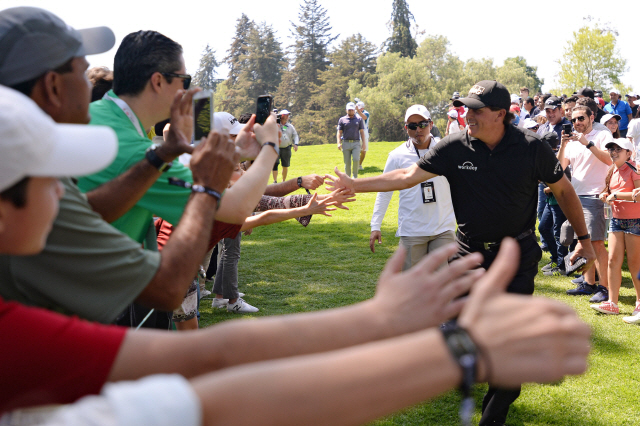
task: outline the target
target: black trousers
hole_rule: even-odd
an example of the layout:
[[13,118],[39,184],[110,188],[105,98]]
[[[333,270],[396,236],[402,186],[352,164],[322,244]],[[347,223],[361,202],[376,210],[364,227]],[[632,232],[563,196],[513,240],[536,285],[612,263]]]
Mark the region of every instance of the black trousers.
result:
[[[507,292],[528,295],[534,294],[534,279],[538,272],[538,264],[542,256],[542,251],[537,243],[534,233],[520,241],[521,256],[519,269],[507,288]],[[505,423],[510,406],[520,395],[521,387],[513,389],[503,389],[490,386],[488,391],[483,400],[482,409],[482,416],[478,426],[501,425]],[[497,250],[488,251],[480,247],[465,244],[459,241],[461,249],[459,255],[464,255],[474,252],[481,252],[484,256],[483,268],[488,269],[497,256]]]

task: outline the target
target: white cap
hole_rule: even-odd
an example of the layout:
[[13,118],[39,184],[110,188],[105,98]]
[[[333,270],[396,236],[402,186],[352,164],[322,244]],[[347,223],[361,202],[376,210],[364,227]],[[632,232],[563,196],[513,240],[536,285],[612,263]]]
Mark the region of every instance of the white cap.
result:
[[217,131],[223,130],[227,130],[230,135],[237,135],[244,125],[238,122],[238,121],[234,116],[227,112],[214,112],[214,124],[213,129]]
[[539,123],[534,120],[530,118],[526,118],[524,121],[523,127],[526,129],[530,129],[539,125]]
[[638,98],[638,94],[634,92],[631,92],[625,95],[627,97],[634,97]]
[[346,109],[347,111],[351,110],[355,110],[356,108],[355,109],[355,104],[353,102],[349,102],[348,104],[347,102]]
[[640,99],[636,99],[638,100],[632,101],[634,105],[638,105],[636,106],[640,105]]
[[34,101],[15,90],[0,86],[0,191],[5,190],[26,177],[49,177],[82,176],[97,172],[108,166],[115,159],[118,149],[117,136],[110,127],[73,124],[56,124]]
[[619,96],[621,96],[621,93],[618,89],[614,88],[610,90],[609,93],[615,93]]
[[283,115],[289,115],[291,114],[288,110],[284,109],[280,111],[280,114]]
[[364,108],[365,106],[364,102],[360,101],[358,101],[356,105],[359,108]]
[[419,115],[426,119],[427,120],[431,120],[431,117],[429,112],[426,107],[422,105],[417,104],[408,108],[405,114],[405,122],[408,122],[407,121],[411,115]]
[[605,124],[614,117],[619,121],[621,120],[621,116],[617,114],[606,114],[600,119],[600,123],[603,124]]
[[519,95],[515,94],[511,94],[511,103],[519,103],[521,98],[520,97]]
[[617,138],[612,141],[607,143],[604,148],[608,148],[613,145],[617,145],[622,148],[627,150],[634,151],[634,147],[632,143],[629,139],[625,138]]
[[447,114],[449,117],[454,118],[458,118],[458,114],[456,110],[455,109],[451,109]]

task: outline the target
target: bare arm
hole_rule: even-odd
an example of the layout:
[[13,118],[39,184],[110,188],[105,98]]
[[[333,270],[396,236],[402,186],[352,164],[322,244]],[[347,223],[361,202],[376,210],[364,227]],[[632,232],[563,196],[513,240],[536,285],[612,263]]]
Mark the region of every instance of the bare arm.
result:
[[446,271],[437,269],[447,258],[456,252],[457,247],[453,244],[427,256],[411,270],[401,272],[405,252],[401,248],[388,262],[380,278],[375,298],[354,305],[314,312],[263,318],[257,321],[228,321],[201,331],[175,334],[145,330],[128,333],[111,372],[110,381],[132,379],[155,373],[178,373],[190,377],[210,371],[250,362],[328,351],[409,333],[439,324],[443,321],[458,314],[464,302],[454,299],[468,290],[482,274],[482,270],[469,271],[482,260],[479,254],[470,255],[452,263]]
[[562,136],[561,141],[557,155],[558,160],[560,163],[563,169],[565,169],[569,166],[570,162],[570,161],[566,156],[565,154],[567,142],[568,144],[570,140],[568,135],[562,133]]
[[326,175],[324,179],[328,180],[327,189],[333,190],[340,188],[346,188],[355,193],[362,192],[385,192],[404,189],[412,187],[438,175],[424,171],[415,164],[407,168],[399,169],[373,177],[354,179],[339,171],[336,166],[335,171],[338,177]]
[[[270,173],[277,158],[277,152],[270,146],[265,146],[260,151],[250,168],[233,186],[226,191],[215,219],[232,224],[242,224],[248,216],[250,216],[265,191]],[[263,126],[255,123],[254,128],[256,140],[262,145],[267,142],[278,143],[278,126],[276,122],[275,113],[272,113]],[[235,140],[238,144],[238,138],[250,137],[251,126],[255,121],[254,115]]]
[[[264,195],[275,196],[280,197],[285,196],[299,189],[297,182],[297,178],[283,182],[267,185]],[[316,174],[312,174],[310,175],[302,176],[302,187],[311,190],[315,190],[324,183],[324,177]]]
[[316,214],[322,214],[326,216],[332,216],[326,211],[333,211],[337,209],[329,207],[335,204],[328,199],[318,202],[317,198],[317,194],[314,194],[306,205],[302,207],[298,207],[287,209],[273,209],[247,218],[242,226],[241,231],[245,231],[259,226],[263,226],[299,217]]
[[[192,195],[186,207],[182,219],[167,243],[162,253],[160,265],[154,276],[136,300],[145,306],[170,311],[179,306],[191,282],[206,251],[214,220],[217,203],[215,198],[207,194],[198,193]],[[228,135],[211,132],[206,142],[194,149],[191,164],[195,183],[212,188],[220,192],[226,187],[234,167],[239,160],[239,155],[235,153],[235,146],[228,142]]]
[[336,138],[337,136],[337,141],[338,149],[341,150],[342,148],[342,138],[343,132],[342,130],[338,130],[337,133]]
[[[582,205],[573,187],[564,174],[558,182],[551,184],[547,184],[551,189],[559,204],[573,228],[575,233],[579,236],[585,235],[588,233],[583,212]],[[587,263],[582,270],[587,270],[595,260],[595,252],[592,246],[590,238],[586,240],[579,240],[572,258],[572,263],[580,256],[587,259]]]
[[[132,208],[155,182],[160,177],[162,173],[145,159],[143,159],[121,175],[87,193],[87,199],[93,210],[100,214],[104,220],[110,223],[116,220]],[[186,92],[181,90],[177,92],[171,107],[171,119],[172,125],[167,135],[166,141],[156,150],[156,154],[167,164],[185,152],[192,152],[192,148],[189,144],[193,124],[192,107],[193,94],[201,90],[197,87]]]

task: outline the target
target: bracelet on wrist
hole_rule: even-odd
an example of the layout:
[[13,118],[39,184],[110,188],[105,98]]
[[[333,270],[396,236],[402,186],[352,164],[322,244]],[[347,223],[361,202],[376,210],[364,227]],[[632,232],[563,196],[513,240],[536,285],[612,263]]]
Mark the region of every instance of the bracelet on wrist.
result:
[[211,188],[201,185],[197,184],[193,184],[189,182],[173,177],[169,177],[167,182],[171,185],[178,186],[189,189],[193,192],[198,193],[204,193],[209,195],[216,199],[217,203],[216,210],[219,208],[222,194],[215,190]]
[[577,237],[577,240],[586,240],[591,238],[590,234],[588,232],[587,234],[580,236]]
[[450,322],[440,329],[442,333],[448,348],[453,358],[460,367],[462,371],[462,379],[459,388],[462,395],[460,414],[461,424],[466,425],[470,425],[475,405],[471,394],[471,390],[477,379],[477,369],[478,349],[467,331],[454,322]]
[[273,147],[273,148],[278,156],[279,154],[279,148],[275,143],[271,142],[266,142],[263,144],[263,148],[265,146],[269,146]]

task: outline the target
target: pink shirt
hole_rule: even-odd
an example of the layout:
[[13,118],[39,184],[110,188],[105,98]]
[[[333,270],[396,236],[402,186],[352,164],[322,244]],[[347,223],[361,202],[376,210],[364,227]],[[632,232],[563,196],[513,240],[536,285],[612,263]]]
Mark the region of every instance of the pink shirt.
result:
[[[633,181],[640,180],[640,175],[633,170],[626,162],[621,168],[614,168],[610,183],[610,188],[612,193],[617,192],[632,192],[635,186]],[[636,219],[640,218],[640,203],[636,203],[625,201],[614,201],[612,204],[612,213],[614,218],[621,219]]]

